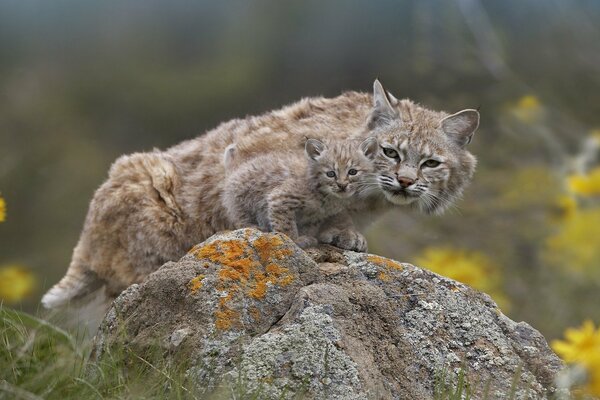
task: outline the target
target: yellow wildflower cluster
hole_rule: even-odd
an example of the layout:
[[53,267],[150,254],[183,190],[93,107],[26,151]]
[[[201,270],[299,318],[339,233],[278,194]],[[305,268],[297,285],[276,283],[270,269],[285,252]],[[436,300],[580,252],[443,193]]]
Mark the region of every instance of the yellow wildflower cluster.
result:
[[500,307],[506,310],[509,304],[501,289],[501,279],[498,269],[491,261],[488,257],[481,253],[446,247],[431,247],[424,250],[421,256],[416,258],[415,264],[429,269],[439,274],[466,284],[486,293],[493,297]]
[[587,376],[587,381],[584,387],[582,388],[585,394],[600,396],[600,328],[595,328],[594,323],[587,319],[579,329],[569,328],[565,331],[565,340],[556,340],[552,342],[552,347],[557,354],[568,364],[579,364],[586,368]]
[[543,108],[539,100],[536,96],[532,95],[526,95],[521,97],[517,102],[510,107],[510,111],[515,117],[523,122],[528,123],[533,123],[537,121],[541,118],[543,112]]
[[6,204],[4,199],[1,195],[0,198],[0,222],[4,222],[6,217]]
[[600,196],[600,167],[596,167],[586,174],[582,174],[572,175],[567,178],[567,183],[569,191],[575,194],[583,197],[587,197]]
[[562,219],[559,230],[557,233],[547,239],[546,254],[547,259],[553,263],[567,265],[576,269],[582,272],[596,273],[600,276],[600,271],[597,271],[600,260],[600,208],[591,208],[589,209],[577,209],[571,212]]
[[6,266],[0,267],[0,300],[9,303],[16,303],[25,299],[32,294],[37,284],[35,275],[29,270],[21,266],[15,265],[10,265]]
[[586,174],[571,175],[566,178],[566,186],[568,193],[558,198],[558,205],[562,211],[561,216],[557,221],[556,232],[546,240],[544,255],[549,263],[556,265],[563,265],[584,274],[586,278],[600,279],[600,234],[600,208],[594,198],[600,199],[600,167],[596,167]]

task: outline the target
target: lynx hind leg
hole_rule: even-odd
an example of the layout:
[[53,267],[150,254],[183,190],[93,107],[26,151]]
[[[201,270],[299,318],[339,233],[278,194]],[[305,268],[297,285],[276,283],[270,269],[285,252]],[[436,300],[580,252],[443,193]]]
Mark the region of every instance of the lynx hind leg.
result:
[[143,153],[120,157],[111,168],[108,179],[96,192],[91,202],[79,243],[74,252],[72,263],[64,278],[44,296],[43,303],[45,307],[57,307],[87,292],[100,279],[112,296],[132,284],[139,282],[167,261],[176,259],[184,255],[187,249],[182,213],[176,202],[174,191],[178,184],[178,176],[172,163],[160,153]]
[[[174,164],[166,154],[156,153],[139,153],[123,157],[115,162],[110,172],[110,177],[106,187],[99,194],[98,205],[102,210],[97,219],[97,227],[102,227],[104,231],[94,233],[101,239],[110,240],[110,245],[115,247],[112,257],[111,271],[106,272],[112,276],[117,276],[127,285],[140,281],[167,261],[181,258],[193,243],[187,243],[190,239],[186,232],[185,217],[177,202],[175,195],[180,185],[179,175]],[[110,253],[106,247],[104,253],[107,260]],[[107,237],[110,231],[114,238]],[[101,277],[104,275],[97,271]]]

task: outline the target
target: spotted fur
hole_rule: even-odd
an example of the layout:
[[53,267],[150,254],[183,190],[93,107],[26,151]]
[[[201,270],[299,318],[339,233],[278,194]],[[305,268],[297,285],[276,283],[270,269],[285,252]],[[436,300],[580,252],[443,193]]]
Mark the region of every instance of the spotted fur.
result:
[[[129,285],[140,281],[166,261],[179,259],[193,246],[219,231],[234,228],[237,222],[231,219],[222,201],[227,179],[225,164],[232,175],[244,163],[256,163],[267,154],[290,154],[296,157],[303,154],[307,136],[321,141],[332,140],[362,139],[372,137],[408,154],[400,163],[382,158],[381,146],[377,155],[377,173],[368,188],[375,190],[356,211],[365,216],[365,209],[384,209],[395,204],[410,203],[427,212],[440,212],[457,198],[472,177],[476,159],[465,150],[478,121],[478,115],[472,109],[452,116],[424,108],[408,100],[397,101],[376,82],[374,94],[347,92],[335,98],[307,98],[266,114],[228,121],[205,134],[165,150],[123,156],[114,163],[107,179],[94,194],[82,232],[65,277],[42,298],[45,307],[58,307],[90,292],[102,284],[111,298]],[[444,159],[445,166],[438,171],[415,170],[419,179],[412,189],[422,192],[415,201],[406,200],[398,190],[398,179],[403,167],[415,169],[426,150]],[[322,241],[343,245],[358,235],[349,218],[342,213],[342,217],[333,221],[319,234]],[[225,153],[226,148],[233,149],[234,153]]]

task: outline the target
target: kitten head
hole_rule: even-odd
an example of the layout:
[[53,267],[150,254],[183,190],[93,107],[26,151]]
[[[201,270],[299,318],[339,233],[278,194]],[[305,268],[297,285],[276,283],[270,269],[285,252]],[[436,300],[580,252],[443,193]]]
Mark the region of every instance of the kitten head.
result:
[[346,140],[329,141],[325,143],[315,139],[308,139],[305,145],[305,151],[309,161],[309,175],[320,191],[339,198],[348,198],[354,195],[360,195],[366,181],[373,176],[373,158],[377,151],[377,142],[375,138],[369,138],[361,142]]
[[374,162],[378,184],[387,200],[395,204],[411,204],[424,212],[440,214],[458,198],[471,180],[476,166],[476,159],[466,148],[479,124],[479,113],[472,109],[467,109],[451,115],[422,108],[407,100],[398,100],[384,90],[377,79],[374,84],[373,107],[367,123],[370,135],[377,138],[379,145]]

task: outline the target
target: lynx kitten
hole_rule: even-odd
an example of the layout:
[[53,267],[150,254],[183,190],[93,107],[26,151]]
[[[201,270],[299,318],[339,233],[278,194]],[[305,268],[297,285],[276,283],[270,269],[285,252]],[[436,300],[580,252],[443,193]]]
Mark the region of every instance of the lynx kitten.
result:
[[[303,248],[318,244],[318,236],[322,229],[347,220],[347,208],[360,201],[373,176],[372,158],[377,150],[377,142],[375,138],[368,138],[362,142],[341,140],[324,142],[314,139],[307,139],[305,146],[305,158],[292,153],[271,153],[258,157],[240,165],[227,178],[222,197],[222,202],[232,223],[238,228],[255,225],[264,230],[285,233]],[[362,251],[366,250],[366,242],[362,236],[358,235],[336,244],[340,247],[349,248]],[[235,155],[235,148],[230,146],[225,151],[224,162],[227,169]]]

